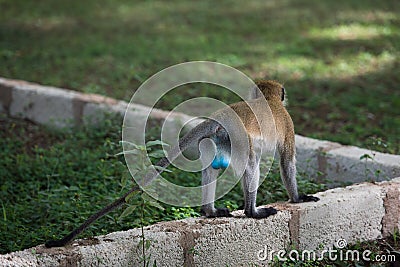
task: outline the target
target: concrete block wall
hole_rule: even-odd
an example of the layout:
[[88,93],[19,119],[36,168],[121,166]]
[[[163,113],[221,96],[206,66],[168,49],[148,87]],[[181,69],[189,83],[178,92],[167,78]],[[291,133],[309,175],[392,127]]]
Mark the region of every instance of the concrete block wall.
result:
[[[316,194],[321,200],[317,202],[300,204],[276,203],[269,205],[279,209],[278,213],[265,219],[253,219],[245,218],[242,211],[236,211],[232,218],[191,218],[177,221],[161,222],[145,228],[144,234],[151,246],[145,251],[152,265],[155,261],[158,266],[238,266],[267,265],[270,254],[275,255],[280,250],[290,251],[294,245],[300,250],[319,251],[333,247],[337,241],[343,239],[350,244],[359,241],[373,240],[387,235],[395,229],[399,229],[400,223],[399,209],[400,203],[400,177],[389,182],[359,184],[343,188],[332,189]],[[117,232],[87,240],[78,240],[65,247],[47,249],[42,245],[22,251],[0,256],[0,266],[140,266],[143,257],[140,244],[141,236],[141,229],[133,229],[125,232]]]
[[[36,123],[45,124],[50,124],[57,127],[61,127],[73,124],[79,124],[90,118],[91,120],[101,119],[106,112],[112,112],[124,115],[129,105],[129,118],[133,121],[137,121],[150,111],[150,118],[158,120],[162,123],[166,119],[175,122],[168,124],[180,128],[190,120],[189,127],[193,127],[202,120],[180,113],[170,113],[166,111],[151,108],[138,104],[131,104],[103,96],[92,94],[85,94],[74,91],[35,84],[23,81],[0,78],[0,111],[14,117],[28,119]],[[400,156],[382,153],[352,146],[344,146],[338,143],[318,140],[296,135],[297,165],[299,171],[314,179],[329,180],[333,185],[343,182],[381,181],[400,176]],[[365,154],[370,155],[372,159],[368,158],[361,160],[360,158]],[[380,175],[374,175],[378,171]]]
[[[317,180],[328,180],[334,185],[344,182],[351,183],[367,181],[383,181],[400,176],[400,156],[370,150],[352,146],[347,146],[334,142],[324,141],[296,135],[297,165],[299,171],[303,172]],[[364,159],[360,159],[365,155],[371,156]]]
[[[265,261],[257,260],[257,252],[285,249],[294,244],[301,249],[317,249],[320,245],[331,247],[338,239],[343,238],[350,243],[379,238],[400,228],[400,179],[394,179],[388,182],[360,184],[344,188],[337,188],[319,193],[320,201],[316,203],[306,203],[294,205],[286,203],[271,204],[280,210],[277,215],[261,220],[243,218],[243,213],[239,210],[234,218],[207,219],[203,218],[189,219],[172,222],[163,222],[146,228],[145,235],[151,245],[146,254],[160,266],[200,265],[205,266],[226,265],[230,266],[247,265],[252,263],[264,265]],[[50,124],[57,127],[84,123],[90,116],[100,119],[105,112],[125,113],[129,103],[97,95],[87,94],[25,82],[0,78],[0,111],[14,117],[25,118],[40,124]],[[308,176],[340,182],[359,182],[367,180],[389,180],[400,175],[400,156],[381,153],[327,141],[322,141],[296,135],[298,169]],[[142,257],[138,248],[141,234],[139,228],[124,232],[118,232],[88,240],[80,240],[65,248],[46,249],[42,246],[0,256],[0,266],[136,266]],[[161,110],[152,110],[150,117],[162,122],[167,119],[176,122],[177,128],[185,124],[193,117],[177,113],[171,114]],[[142,117],[149,111],[149,107],[136,104],[130,106],[129,115],[134,119]],[[359,160],[365,154],[371,155],[373,159]],[[373,176],[376,170],[380,171],[379,177]],[[194,120],[191,125],[199,122]]]

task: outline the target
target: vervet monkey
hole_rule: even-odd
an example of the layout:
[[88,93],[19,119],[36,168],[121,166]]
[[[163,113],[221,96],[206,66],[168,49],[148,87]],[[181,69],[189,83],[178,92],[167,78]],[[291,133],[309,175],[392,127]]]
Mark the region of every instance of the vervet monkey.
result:
[[[200,145],[204,139],[210,139],[214,141],[216,151],[213,161],[202,170],[203,200],[202,210],[207,217],[218,217],[231,216],[227,208],[214,208],[214,201],[216,185],[216,179],[220,170],[230,166],[238,174],[242,174],[242,184],[245,202],[244,211],[247,217],[256,218],[265,218],[278,212],[273,208],[256,208],[256,198],[260,172],[261,151],[263,147],[273,146],[279,152],[281,177],[289,195],[290,202],[294,203],[312,201],[319,201],[317,197],[305,195],[299,196],[297,188],[295,158],[295,139],[293,122],[283,103],[285,99],[285,89],[280,83],[273,81],[259,81],[255,84],[259,87],[252,90],[250,100],[236,103],[217,111],[208,119],[196,126],[179,140],[179,144],[173,147],[168,153],[169,159],[165,156],[156,164],[157,168],[145,175],[143,187],[150,183],[176,158],[193,143]],[[140,190],[139,186],[134,186],[119,199],[92,216],[76,229],[60,240],[53,240],[46,243],[46,247],[58,247],[66,245],[91,224],[98,219],[126,202],[126,197],[136,191]],[[231,148],[239,148],[239,152]],[[267,110],[265,106],[270,106]]]

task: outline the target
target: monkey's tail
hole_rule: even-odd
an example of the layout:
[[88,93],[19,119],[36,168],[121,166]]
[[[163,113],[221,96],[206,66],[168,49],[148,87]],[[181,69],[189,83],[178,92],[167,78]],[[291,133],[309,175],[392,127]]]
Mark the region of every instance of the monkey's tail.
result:
[[46,248],[56,247],[60,247],[64,246],[74,239],[75,237],[81,233],[90,225],[98,219],[102,217],[111,211],[117,208],[123,204],[126,203],[126,197],[132,193],[136,191],[140,190],[139,186],[135,185],[125,194],[122,197],[105,207],[101,210],[87,219],[86,221],[77,228],[67,235],[61,239],[57,240],[51,240],[45,243]]
[[207,119],[209,120],[204,121],[193,128],[189,132],[179,139],[179,143],[175,146],[170,149],[168,153],[168,158],[166,157],[163,158],[156,163],[156,166],[161,167],[152,173],[147,174],[143,182],[142,186],[145,186],[152,182],[157,176],[163,172],[163,170],[171,164],[171,161],[173,161],[184,151],[192,144],[197,144],[202,139],[210,136],[215,133],[217,128],[219,127],[219,123],[216,121],[211,119]]
[[[135,185],[126,193],[122,197],[118,199],[90,217],[82,224],[77,228],[67,235],[61,239],[57,240],[51,240],[45,243],[46,248],[56,247],[60,247],[64,246],[74,239],[78,235],[84,231],[88,226],[111,211],[117,208],[126,203],[126,197],[132,193],[141,189],[139,186]],[[179,144],[171,149],[169,153],[169,157],[172,161],[177,158],[181,151],[186,150],[191,143],[196,143],[203,138],[209,136],[215,132],[215,128],[219,125],[216,121],[208,120],[201,123],[195,127],[191,130],[179,140]],[[155,165],[161,167],[146,176],[145,180],[142,186],[145,186],[152,182],[157,176],[163,172],[163,169],[169,166],[170,162],[167,157],[164,157]]]

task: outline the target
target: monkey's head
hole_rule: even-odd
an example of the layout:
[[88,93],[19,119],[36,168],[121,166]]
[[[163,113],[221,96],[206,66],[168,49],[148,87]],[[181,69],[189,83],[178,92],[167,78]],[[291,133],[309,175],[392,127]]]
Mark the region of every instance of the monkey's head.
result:
[[278,98],[282,101],[286,100],[285,99],[285,89],[283,85],[276,81],[270,80],[259,80],[255,82],[258,87],[260,91],[255,88],[254,89],[251,96],[253,99],[256,98],[261,97],[260,92],[261,90],[261,92],[267,100],[270,100],[274,98]]

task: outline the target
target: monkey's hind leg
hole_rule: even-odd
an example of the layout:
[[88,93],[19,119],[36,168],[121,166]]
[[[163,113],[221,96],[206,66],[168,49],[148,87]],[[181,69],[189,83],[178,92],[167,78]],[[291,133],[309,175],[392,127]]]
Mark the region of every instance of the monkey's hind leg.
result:
[[259,164],[259,159],[257,159],[251,154],[242,179],[242,185],[244,193],[245,204],[244,211],[246,216],[252,218],[266,218],[277,213],[276,209],[271,207],[267,208],[256,208],[256,202],[257,190],[259,182],[260,173]]
[[211,218],[214,217],[230,217],[232,216],[227,208],[215,208],[214,205],[216,185],[217,182],[216,179],[220,171],[211,167],[208,167],[202,171],[202,187],[202,211],[206,216]]

